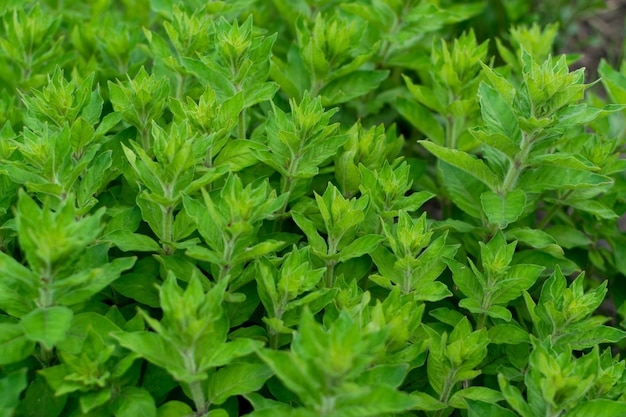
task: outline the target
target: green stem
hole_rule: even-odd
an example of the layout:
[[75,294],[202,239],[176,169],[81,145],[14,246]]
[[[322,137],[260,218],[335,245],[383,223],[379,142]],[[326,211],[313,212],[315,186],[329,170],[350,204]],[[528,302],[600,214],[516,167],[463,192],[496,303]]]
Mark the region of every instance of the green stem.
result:
[[244,109],[239,113],[238,122],[238,136],[241,140],[246,138],[246,130],[245,113],[245,109]]
[[[537,227],[540,230],[544,228],[554,216],[556,213],[562,206],[561,204],[554,204],[548,211],[541,221]],[[574,190],[568,190],[563,196],[560,200],[563,200],[568,198],[573,191]]]
[[[448,376],[445,381],[443,389],[439,398],[439,402],[447,404],[452,390],[455,384],[453,382],[455,376],[457,371],[453,370]],[[434,413],[433,417],[441,417],[446,410],[447,409],[440,409]]]
[[529,137],[524,136],[522,139],[521,149],[512,162],[506,175],[501,190],[502,194],[505,195],[514,189],[525,164],[531,149],[535,138],[535,136]]
[[332,288],[334,284],[334,268],[336,264],[336,261],[332,260],[327,262],[327,267],[325,279],[326,288]]
[[173,252],[173,248],[170,243],[172,242],[173,236],[173,206],[170,205],[166,207],[162,207],[163,218],[162,231],[162,238],[166,242],[162,244],[162,250],[165,255],[169,255]]
[[177,99],[182,101],[185,88],[185,85],[188,77],[177,74],[177,84],[176,97]]
[[53,349],[48,349],[41,344],[39,344],[40,348],[40,358],[39,358],[44,367],[48,367],[51,365],[55,355],[54,354]]
[[197,415],[202,416],[206,414],[208,410],[207,409],[208,404],[207,404],[205,399],[203,390],[200,381],[194,381],[189,384],[189,386],[197,413]]

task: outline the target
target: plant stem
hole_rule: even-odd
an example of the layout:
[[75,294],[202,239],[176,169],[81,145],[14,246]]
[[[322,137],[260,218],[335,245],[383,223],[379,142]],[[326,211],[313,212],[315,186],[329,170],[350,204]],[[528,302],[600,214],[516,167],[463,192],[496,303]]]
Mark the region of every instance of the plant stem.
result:
[[244,109],[239,113],[238,122],[238,136],[241,140],[246,138],[246,130],[245,113],[245,109]]
[[[548,211],[541,221],[537,227],[540,230],[544,228],[554,216],[556,213],[562,206],[561,204],[554,204]],[[558,200],[563,200],[568,198],[569,196],[573,191],[574,190],[569,190]]]
[[207,409],[206,411],[207,406],[206,402],[200,381],[194,381],[189,384],[189,387],[192,395],[197,414],[201,416],[207,414]]
[[45,348],[41,343],[39,344],[40,348],[40,360],[44,367],[49,367],[51,364],[54,357],[53,349],[49,349]]
[[535,136],[527,137],[524,135],[522,139],[521,150],[515,157],[514,161],[511,162],[510,166],[502,185],[501,192],[503,196],[514,189],[525,164],[531,149],[535,138]]
[[[454,385],[453,381],[456,375],[457,370],[455,368],[448,376],[445,381],[443,389],[439,398],[439,401],[446,404],[449,399],[452,389]],[[447,409],[440,409],[435,412],[433,416],[436,417],[441,417],[443,412]]]
[[163,213],[162,238],[166,242],[162,244],[162,248],[165,255],[169,255],[173,252],[173,248],[170,243],[173,238],[173,230],[172,232],[173,224],[173,206],[170,205],[166,207],[162,207]]

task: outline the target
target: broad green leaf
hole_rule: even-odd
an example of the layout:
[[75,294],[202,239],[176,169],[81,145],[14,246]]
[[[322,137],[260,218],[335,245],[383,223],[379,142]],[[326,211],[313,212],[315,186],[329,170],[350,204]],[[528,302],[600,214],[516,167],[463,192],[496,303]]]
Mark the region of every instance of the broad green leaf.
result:
[[113,289],[114,289],[122,295],[150,307],[156,308],[160,306],[158,289],[154,285],[159,282],[153,277],[145,273],[129,273],[123,275],[112,284]]
[[389,413],[396,413],[418,408],[421,403],[421,398],[398,391],[386,385],[362,387],[359,393],[350,393],[344,396],[339,396],[336,400],[333,415],[340,417],[368,416],[375,417]]
[[23,368],[0,378],[0,417],[9,417],[13,416],[14,409],[17,407],[20,401],[20,394],[28,386],[27,377],[27,368]]
[[320,94],[323,98],[322,102],[324,106],[328,106],[346,102],[366,94],[379,86],[381,82],[387,78],[389,74],[389,70],[376,70],[374,71],[356,71],[336,79],[329,83],[321,89]]
[[112,405],[113,411],[113,415],[116,417],[157,417],[157,409],[154,400],[148,391],[142,388],[129,386],[131,387],[123,387],[120,393],[115,398]]
[[414,392],[410,394],[414,399],[417,403],[415,409],[426,411],[433,411],[442,410],[448,407],[447,405],[439,401],[433,397],[426,393],[422,392]]
[[252,363],[242,362],[228,365],[211,374],[208,380],[208,397],[211,402],[218,405],[222,404],[230,397],[257,391],[262,387],[267,379],[273,374],[270,368],[266,365],[262,363]]
[[162,249],[157,242],[151,238],[145,235],[133,233],[129,231],[117,230],[105,236],[104,239],[110,241],[121,250],[125,252],[135,251],[144,252],[158,252]]
[[542,166],[537,168],[532,168],[524,171],[520,177],[518,187],[529,192],[543,192],[547,190],[564,189],[580,189],[594,187],[601,187],[609,185],[613,183],[612,179],[608,177],[586,171],[565,168],[553,166]]
[[366,235],[358,238],[353,241],[341,250],[338,260],[339,262],[343,262],[349,259],[356,258],[374,251],[383,237],[378,235]]
[[167,370],[175,379],[190,382],[197,378],[195,375],[191,375],[185,368],[181,355],[159,335],[152,332],[143,331],[139,332],[117,332],[110,334],[124,347],[138,354],[147,360]]
[[615,327],[603,326],[598,326],[587,330],[584,332],[575,332],[570,334],[564,335],[558,340],[560,344],[570,346],[574,349],[581,350],[593,347],[603,343],[616,343],[625,338],[626,336],[626,332]]
[[464,409],[469,407],[465,400],[483,401],[481,402],[496,403],[505,399],[504,398],[501,392],[496,390],[485,387],[476,386],[474,387],[469,387],[456,392],[449,400],[449,404],[457,408]]
[[292,217],[294,221],[300,228],[305,234],[312,249],[319,254],[326,254],[328,249],[325,240],[321,237],[312,221],[308,219],[303,215],[296,212],[292,212]]
[[498,374],[498,380],[501,391],[504,397],[511,407],[516,411],[523,417],[536,417],[536,415],[532,408],[526,402],[523,397],[520,391],[515,387],[511,385],[502,374]]
[[494,192],[498,190],[501,181],[495,173],[489,169],[485,162],[472,156],[465,152],[454,149],[449,149],[424,140],[417,141],[430,152],[440,159],[458,168],[474,177],[491,189]]
[[116,324],[104,315],[91,311],[75,314],[72,320],[71,325],[64,339],[57,344],[57,348],[65,353],[79,356],[82,351],[84,342],[87,337],[90,328],[99,335],[106,341],[114,344],[114,340],[109,336],[110,332],[121,330]]
[[22,318],[20,323],[27,338],[33,341],[40,343],[47,349],[51,349],[64,339],[71,325],[73,313],[69,308],[61,306],[53,306],[55,307],[39,308],[34,310],[30,313]]
[[31,340],[25,333],[25,331],[20,324],[6,323],[0,323],[0,366],[18,362],[30,356],[35,348],[35,341]]
[[263,344],[259,341],[245,338],[239,338],[228,342],[221,343],[220,345],[212,347],[208,346],[204,348],[205,354],[201,359],[199,366],[199,368],[203,370],[211,368],[223,366],[240,357],[246,356],[258,349]]
[[613,210],[602,203],[596,200],[584,200],[582,201],[569,201],[568,205],[577,209],[594,215],[600,219],[615,219],[619,217]]
[[192,415],[193,411],[191,407],[187,404],[180,401],[173,400],[165,403],[158,408],[157,413],[157,417],[178,417],[188,415]]
[[397,111],[410,123],[421,132],[429,139],[438,144],[443,145],[445,142],[445,133],[443,128],[439,122],[426,107],[420,104],[402,97],[400,97],[395,104]]
[[264,349],[256,352],[268,365],[285,386],[285,387],[298,395],[301,399],[305,400],[317,395],[320,387],[316,380],[309,374],[312,370],[308,370],[304,361],[284,351],[275,351]]
[[556,254],[563,255],[563,250],[556,244],[556,240],[550,234],[538,229],[534,229],[527,227],[519,227],[521,228],[508,229],[505,233],[508,240],[517,240],[518,242],[522,242],[530,246],[535,248],[547,250]]
[[57,281],[52,285],[56,292],[56,303],[71,306],[86,301],[98,292],[105,288],[118,278],[122,272],[129,269],[135,264],[136,257],[126,257],[124,258],[116,258],[111,262],[90,270],[89,269],[81,271],[62,280]]
[[481,108],[482,117],[488,131],[500,134],[512,140],[514,143],[519,144],[522,138],[522,132],[518,125],[518,121],[509,104],[496,89],[483,82],[479,85],[478,96]]
[[622,401],[617,401],[599,398],[584,402],[567,412],[567,417],[621,417],[626,415],[626,403]]
[[489,328],[488,332],[490,343],[499,344],[515,344],[527,342],[530,342],[528,333],[520,327],[513,324],[497,324]]
[[523,190],[517,189],[503,195],[489,191],[482,193],[480,197],[483,210],[491,223],[497,225],[502,229],[506,228],[509,224],[516,221],[523,214],[526,203],[526,196]]
[[452,201],[464,212],[476,219],[483,219],[485,216],[482,210],[482,204],[480,200],[480,195],[487,190],[487,187],[477,179],[464,171],[452,165],[445,162],[439,161],[438,168],[444,181],[444,185]]
[[50,417],[60,417],[63,410],[68,399],[66,395],[60,396],[56,396],[54,391],[51,389],[42,376],[38,375],[29,385],[23,398],[17,408],[16,415],[21,416]]
[[545,232],[552,236],[560,246],[569,249],[576,247],[585,247],[593,243],[591,239],[582,231],[577,229],[572,226],[560,225],[555,225],[545,229]]
[[483,417],[487,416],[492,417],[518,417],[513,411],[502,407],[496,404],[489,403],[481,401],[476,401],[469,399],[471,400],[467,400],[468,406],[468,417]]
[[361,385],[375,385],[380,384],[392,387],[393,388],[398,388],[402,383],[407,375],[408,368],[408,364],[401,363],[403,364],[389,365],[377,365],[368,370],[360,376],[358,380]]
[[626,75],[613,69],[603,58],[598,68],[598,72],[601,76],[601,81],[614,103],[626,103]]

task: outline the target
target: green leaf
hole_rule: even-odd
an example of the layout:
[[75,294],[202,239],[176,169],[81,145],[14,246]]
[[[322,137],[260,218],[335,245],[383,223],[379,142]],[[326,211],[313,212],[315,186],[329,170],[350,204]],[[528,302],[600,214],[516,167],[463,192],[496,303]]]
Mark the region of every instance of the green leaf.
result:
[[310,370],[307,369],[304,362],[284,351],[273,351],[264,349],[256,352],[268,365],[285,386],[288,389],[295,393],[301,398],[306,399],[314,396],[319,388],[319,384],[309,374]]
[[5,365],[21,361],[31,355],[35,347],[35,342],[25,335],[25,331],[20,324],[6,323],[0,323],[0,366]]
[[476,386],[472,387],[466,388],[456,392],[449,400],[449,404],[456,408],[464,409],[468,407],[466,400],[480,401],[490,403],[496,403],[505,399],[504,398],[501,392],[496,390],[485,387]]
[[477,219],[483,219],[485,216],[482,210],[482,204],[480,200],[480,195],[487,190],[487,187],[481,182],[471,175],[456,167],[440,160],[438,164],[438,168],[444,181],[445,187],[452,201],[463,211],[469,215]]
[[308,219],[303,215],[296,212],[292,212],[292,217],[294,221],[298,226],[305,234],[312,249],[319,254],[326,254],[328,249],[325,240],[321,237],[312,221]]
[[402,97],[400,97],[395,104],[397,110],[407,121],[421,132],[429,139],[438,144],[443,145],[445,142],[445,133],[443,128],[439,122],[426,107],[420,104]]
[[496,224],[502,229],[506,228],[509,224],[516,221],[523,214],[526,203],[526,196],[523,190],[517,189],[503,195],[489,191],[482,193],[480,197],[483,210],[492,224]]
[[600,219],[609,219],[607,220],[616,219],[619,217],[614,211],[602,203],[596,200],[584,200],[580,201],[567,201],[570,206],[582,211],[593,214]]
[[626,103],[626,75],[613,69],[603,58],[598,68],[598,73],[600,74],[602,83],[614,103]]
[[523,417],[537,417],[533,410],[524,399],[520,391],[516,387],[512,386],[502,374],[498,374],[498,380],[501,391],[504,397],[511,407],[516,411]]
[[138,234],[123,230],[117,230],[103,237],[104,240],[110,241],[121,250],[125,252],[133,251],[146,252],[159,252],[161,248],[158,243],[151,238],[142,234]]
[[175,379],[182,380],[187,380],[190,376],[186,370],[182,359],[179,353],[174,350],[161,336],[155,333],[145,331],[128,333],[117,332],[110,334],[124,347],[138,354],[149,361],[167,370]]
[[567,412],[567,417],[621,417],[626,415],[626,403],[622,401],[615,401],[601,398],[584,402]]
[[593,347],[602,343],[616,343],[625,338],[626,336],[626,332],[615,327],[603,326],[597,326],[582,332],[575,332],[567,335],[563,335],[559,340],[560,344],[571,346],[572,349],[581,350]]
[[406,411],[417,408],[422,404],[421,398],[398,391],[390,387],[383,385],[377,386],[363,387],[359,393],[351,393],[342,398],[342,396],[336,399],[333,415],[340,417],[367,416],[376,417],[389,413],[394,413]]
[[381,82],[387,78],[389,74],[389,70],[377,70],[373,71],[356,71],[336,79],[329,83],[321,89],[320,94],[323,98],[322,102],[324,106],[328,106],[346,102],[358,97],[365,95],[379,86]]
[[262,363],[247,363],[243,362],[228,365],[211,374],[208,380],[208,399],[213,403],[218,405],[222,404],[230,397],[256,391],[260,389],[268,378],[273,374],[270,368],[266,365]]
[[157,413],[157,417],[178,417],[188,415],[192,415],[193,411],[191,407],[187,404],[180,401],[173,400],[165,403],[158,408]]
[[542,192],[547,190],[566,189],[581,189],[593,187],[602,187],[612,184],[613,180],[609,177],[585,171],[552,166],[542,166],[537,168],[532,168],[524,171],[520,177],[518,187],[528,192]]
[[480,401],[476,401],[469,399],[465,401],[467,401],[468,407],[468,417],[483,417],[487,416],[492,417],[517,417],[517,415],[512,411],[495,404]]
[[499,344],[515,344],[527,342],[530,342],[528,333],[520,327],[513,324],[497,324],[489,328],[488,333],[490,343]]
[[55,393],[46,382],[42,376],[38,375],[29,385],[23,398],[17,408],[15,415],[19,416],[46,417],[60,417],[68,398],[66,395],[56,397]]
[[433,411],[442,410],[449,407],[447,405],[439,401],[433,397],[426,393],[422,392],[414,392],[410,394],[416,401],[415,409],[426,411]]
[[51,349],[64,339],[71,325],[73,313],[69,308],[61,306],[54,306],[56,307],[38,308],[27,315],[23,317],[20,323],[24,330],[26,337],[31,340],[42,344],[47,349]]
[[338,260],[339,262],[343,262],[349,259],[356,258],[369,253],[373,252],[377,247],[379,243],[383,238],[382,236],[369,234],[369,235],[362,236],[354,240],[340,251],[340,254]]
[[116,397],[112,404],[113,414],[116,417],[157,417],[157,409],[154,400],[148,391],[139,387],[125,386]]
[[449,149],[421,139],[419,143],[438,158],[462,170],[477,179],[495,192],[498,188],[501,181],[495,173],[490,170],[486,163],[481,160],[476,158],[465,152],[454,149]]
[[[27,377],[28,368],[23,368],[0,378],[0,417],[9,417],[13,416],[14,409],[17,407],[20,401],[20,394],[28,386]],[[1,352],[0,357],[2,357]]]
[[129,273],[123,275],[112,284],[113,289],[122,295],[150,307],[157,308],[160,306],[158,289],[154,286],[158,281],[153,277],[145,273]]
[[522,132],[519,127],[517,118],[507,102],[500,94],[497,90],[483,82],[479,85],[478,96],[481,107],[481,111],[482,117],[488,131],[502,135],[507,138],[511,139],[514,143],[519,144],[522,138]]

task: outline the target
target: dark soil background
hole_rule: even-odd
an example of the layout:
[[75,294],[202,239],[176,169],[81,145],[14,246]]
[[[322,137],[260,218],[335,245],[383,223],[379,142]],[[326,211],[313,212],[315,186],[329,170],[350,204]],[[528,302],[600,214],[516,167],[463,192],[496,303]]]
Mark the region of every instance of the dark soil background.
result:
[[626,0],[607,0],[604,8],[584,17],[561,29],[564,39],[568,40],[562,52],[582,54],[581,58],[573,67],[586,67],[586,77],[588,83],[598,79],[597,67],[603,58],[614,67],[619,68],[624,55],[624,42],[626,14]]

